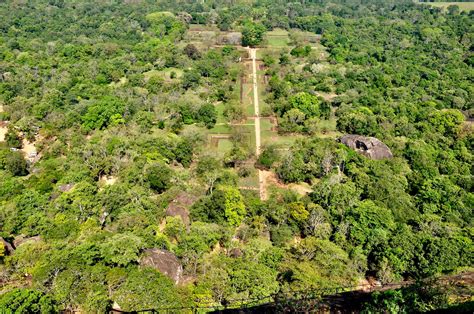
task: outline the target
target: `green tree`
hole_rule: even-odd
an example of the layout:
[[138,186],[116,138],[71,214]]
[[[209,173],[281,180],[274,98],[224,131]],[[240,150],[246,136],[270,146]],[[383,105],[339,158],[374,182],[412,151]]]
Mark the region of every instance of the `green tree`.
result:
[[149,309],[153,309],[165,307],[177,307],[185,305],[178,293],[172,281],[157,271],[150,268],[146,268],[142,269],[132,268],[128,273],[115,277],[113,282],[111,296],[121,307],[124,311],[135,311]]
[[217,120],[217,115],[216,110],[214,105],[209,103],[206,103],[199,108],[197,115],[199,121],[203,122],[208,129],[209,129],[213,128]]
[[181,39],[187,29],[185,23],[178,19],[173,13],[169,12],[154,12],[147,15],[146,19],[150,24],[153,31],[157,36],[162,38],[168,36],[174,40]]
[[184,49],[184,52],[190,59],[195,60],[199,59],[201,57],[201,53],[200,52],[196,46],[192,44],[187,44]]
[[122,101],[116,98],[107,96],[95,102],[91,105],[87,107],[87,112],[82,116],[83,126],[86,131],[90,131],[96,129],[101,129],[105,128],[109,125],[123,123],[124,121],[122,117],[124,110],[124,105]]
[[5,135],[5,140],[8,146],[10,147],[19,149],[22,148],[23,144],[22,143],[22,139],[19,134],[18,131],[16,131],[14,127],[9,126],[8,128],[8,132]]
[[113,265],[124,266],[138,262],[139,253],[143,246],[141,238],[131,234],[115,234],[101,245],[100,248],[101,254],[106,263]]
[[173,175],[173,170],[166,165],[161,163],[157,163],[150,166],[146,171],[146,177],[149,184],[152,189],[159,193],[163,192],[170,188]]
[[436,131],[446,136],[453,136],[457,134],[463,121],[464,121],[464,117],[462,113],[458,110],[454,109],[447,109],[445,110],[438,110],[434,112],[429,116],[428,120],[430,124],[434,127]]
[[320,106],[321,102],[317,97],[306,92],[300,92],[290,98],[289,103],[290,107],[297,109],[304,113],[308,117],[318,117],[320,114]]
[[377,206],[374,202],[366,200],[361,202],[358,206],[354,207],[351,211],[347,213],[347,220],[350,224],[349,235],[349,240],[356,246],[361,245],[370,250],[371,247],[382,241],[386,241],[395,227],[393,216],[391,212],[385,208]]
[[264,37],[264,33],[266,30],[265,26],[259,23],[250,22],[246,22],[243,27],[242,32],[242,45],[244,46],[248,46],[253,47],[258,45],[263,41]]
[[233,187],[227,186],[221,186],[217,189],[224,194],[224,214],[227,221],[230,225],[236,226],[240,225],[240,224],[246,215],[246,210],[242,195],[240,194],[239,190]]
[[28,173],[27,168],[27,163],[22,153],[18,151],[12,151],[5,149],[0,149],[0,168],[3,168],[14,176],[23,176]]
[[259,165],[267,169],[270,169],[273,165],[273,164],[279,160],[279,156],[278,151],[277,151],[275,146],[271,145],[270,145],[266,147],[265,148],[258,158],[258,165]]

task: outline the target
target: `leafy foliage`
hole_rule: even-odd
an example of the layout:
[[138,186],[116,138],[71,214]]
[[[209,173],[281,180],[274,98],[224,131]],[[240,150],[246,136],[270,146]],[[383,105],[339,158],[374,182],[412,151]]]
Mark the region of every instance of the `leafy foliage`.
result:
[[[274,293],[315,288],[354,285],[369,274],[384,284],[457,271],[473,265],[472,250],[473,167],[472,96],[472,14],[452,7],[444,11],[409,1],[353,1],[331,0],[298,2],[278,1],[178,1],[35,1],[0,1],[0,117],[6,143],[0,143],[0,236],[16,247],[12,254],[1,246],[0,271],[5,293],[0,298],[0,312],[55,312],[66,308],[88,313],[107,312],[115,301],[127,312],[150,308],[208,305],[224,306],[248,298],[263,300]],[[258,69],[262,115],[276,117],[278,134],[262,123],[262,153],[257,157],[247,115],[246,54],[236,46],[217,44],[213,41],[240,38],[235,32],[241,32],[243,46],[256,46],[263,63]],[[401,290],[380,295],[368,305],[367,311],[426,311],[444,307],[446,298],[424,288],[417,292]],[[391,149],[394,158],[374,161],[339,143],[336,138],[345,133],[377,137]],[[184,268],[180,285],[155,269],[139,265],[144,250],[153,249],[168,250]],[[267,30],[289,34],[288,48],[266,47]],[[258,198],[256,167],[275,173],[265,180],[267,200]],[[33,144],[39,155],[33,160],[28,153]]]

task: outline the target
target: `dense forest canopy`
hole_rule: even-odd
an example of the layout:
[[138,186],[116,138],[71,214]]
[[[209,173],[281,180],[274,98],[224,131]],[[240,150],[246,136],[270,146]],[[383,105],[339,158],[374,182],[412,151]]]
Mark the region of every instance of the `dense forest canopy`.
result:
[[[343,0],[296,1],[270,0],[244,1],[172,1],[130,0],[117,1],[13,0],[0,3],[0,310],[55,312],[63,308],[102,313],[116,304],[126,311],[166,307],[217,307],[236,303],[317,288],[357,286],[370,276],[384,284],[469,270],[473,263],[472,227],[473,191],[474,13],[454,8],[446,10],[409,1]],[[235,38],[245,45],[257,47],[257,73],[262,115],[274,125],[266,131],[260,155],[255,149],[254,118],[251,92],[247,51]],[[374,160],[337,141],[343,133],[379,138],[391,151],[393,158]],[[269,175],[267,197],[262,197],[248,185],[255,173]],[[173,269],[166,272],[145,262],[165,256]],[[223,43],[212,42],[206,36],[224,38]]]

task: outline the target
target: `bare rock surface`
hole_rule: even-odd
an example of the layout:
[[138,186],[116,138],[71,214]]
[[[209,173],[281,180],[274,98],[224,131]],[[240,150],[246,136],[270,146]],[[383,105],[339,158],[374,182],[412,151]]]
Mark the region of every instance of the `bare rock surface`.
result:
[[41,238],[40,236],[26,237],[23,235],[18,235],[20,236],[16,236],[13,241],[13,245],[16,249],[17,248],[23,244],[30,242],[37,242],[41,240]]
[[348,147],[365,156],[371,159],[376,160],[384,159],[393,157],[392,153],[388,146],[381,141],[376,138],[372,137],[368,137],[357,135],[352,135],[348,134],[350,135],[345,135],[340,138],[340,142]]
[[14,251],[14,249],[12,245],[1,237],[0,238],[0,245],[3,245],[4,249],[6,255],[11,255]]
[[145,250],[139,262],[141,266],[145,266],[154,268],[171,279],[177,284],[182,280],[183,269],[181,264],[175,255],[171,252],[161,249],[153,248]]
[[166,215],[175,217],[180,216],[184,224],[187,226],[189,225],[190,221],[188,208],[192,206],[197,200],[196,196],[192,195],[188,193],[182,192],[175,197],[169,204],[166,210]]

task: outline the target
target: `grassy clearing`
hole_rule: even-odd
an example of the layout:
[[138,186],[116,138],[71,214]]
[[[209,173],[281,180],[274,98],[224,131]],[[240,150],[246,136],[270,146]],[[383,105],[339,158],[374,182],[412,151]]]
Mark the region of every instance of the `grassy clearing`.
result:
[[231,134],[232,132],[232,128],[228,124],[224,124],[222,125],[216,125],[211,129],[209,130],[209,134]]
[[292,29],[291,32],[291,36],[296,42],[300,43],[311,44],[309,45],[315,44],[319,42],[321,36],[316,34],[312,32],[299,30],[300,29]]
[[233,145],[231,140],[229,139],[219,139],[218,142],[217,148],[217,152],[222,155],[224,155],[227,153],[231,150]]
[[289,35],[288,31],[287,31],[283,29],[273,29],[275,30],[266,33],[265,36],[265,40],[267,44],[267,46],[274,47],[286,47],[288,46],[290,42]]
[[277,135],[274,139],[273,138],[271,143],[278,145],[280,145],[283,147],[290,147],[297,139],[301,139],[305,137],[304,136],[299,134],[294,134],[296,135]]
[[255,125],[255,120],[251,118],[246,120],[245,119],[245,124],[254,125]]
[[262,132],[269,131],[271,131],[273,126],[273,125],[270,119],[264,118],[263,117],[260,121],[261,129]]
[[259,179],[257,170],[253,169],[252,170],[252,174],[247,177],[239,178],[239,186],[243,187],[247,187],[258,188],[259,186]]
[[244,113],[248,116],[253,116],[255,113],[253,101],[253,88],[251,83],[246,83],[242,84],[242,86],[243,91],[242,93],[243,97],[242,102]]
[[474,10],[474,2],[425,2],[421,3],[420,1],[420,4],[427,5],[429,5],[441,8],[445,11],[451,5],[457,5],[460,9],[462,11],[470,11]]
[[171,76],[174,71],[175,74],[175,78],[180,78],[182,77],[184,72],[182,69],[174,68],[167,68],[160,72],[164,74],[166,79],[171,79]]
[[189,24],[189,28],[188,31],[217,31],[219,30],[216,26],[212,25],[194,24]]
[[296,134],[282,135],[277,132],[272,130],[273,124],[268,120],[262,120],[263,124],[261,134],[261,141],[263,146],[272,145],[278,145],[283,148],[287,148],[291,146],[297,139],[304,138],[304,135]]
[[195,25],[190,25],[190,27],[187,31],[184,37],[186,42],[192,43],[199,47],[208,47],[216,43],[217,33],[218,33],[218,29],[203,25],[199,25],[193,24]]
[[217,114],[217,119],[216,123],[218,124],[222,123],[226,123],[227,122],[223,114],[224,111],[226,106],[223,102],[216,104],[215,107]]
[[256,142],[255,133],[255,129],[254,125],[238,125],[233,127],[236,133],[241,134],[244,138],[243,143],[247,145],[253,152],[255,149]]
[[268,46],[275,47],[288,47],[288,46],[290,42],[289,38],[286,36],[268,36],[267,34],[266,38],[266,42]]
[[269,54],[273,56],[278,58],[280,54],[281,51],[285,51],[285,50],[289,52],[291,48],[292,47],[286,46],[288,47],[269,47],[261,48],[257,50],[257,56],[256,54],[257,59],[261,59],[267,54]]
[[177,79],[182,77],[184,73],[182,69],[174,68],[165,68],[167,69],[159,70],[152,70],[144,73],[144,77],[146,81],[147,80],[154,76],[157,76],[162,78],[166,80],[172,80],[171,76],[173,72],[175,73],[175,77],[173,78]]

